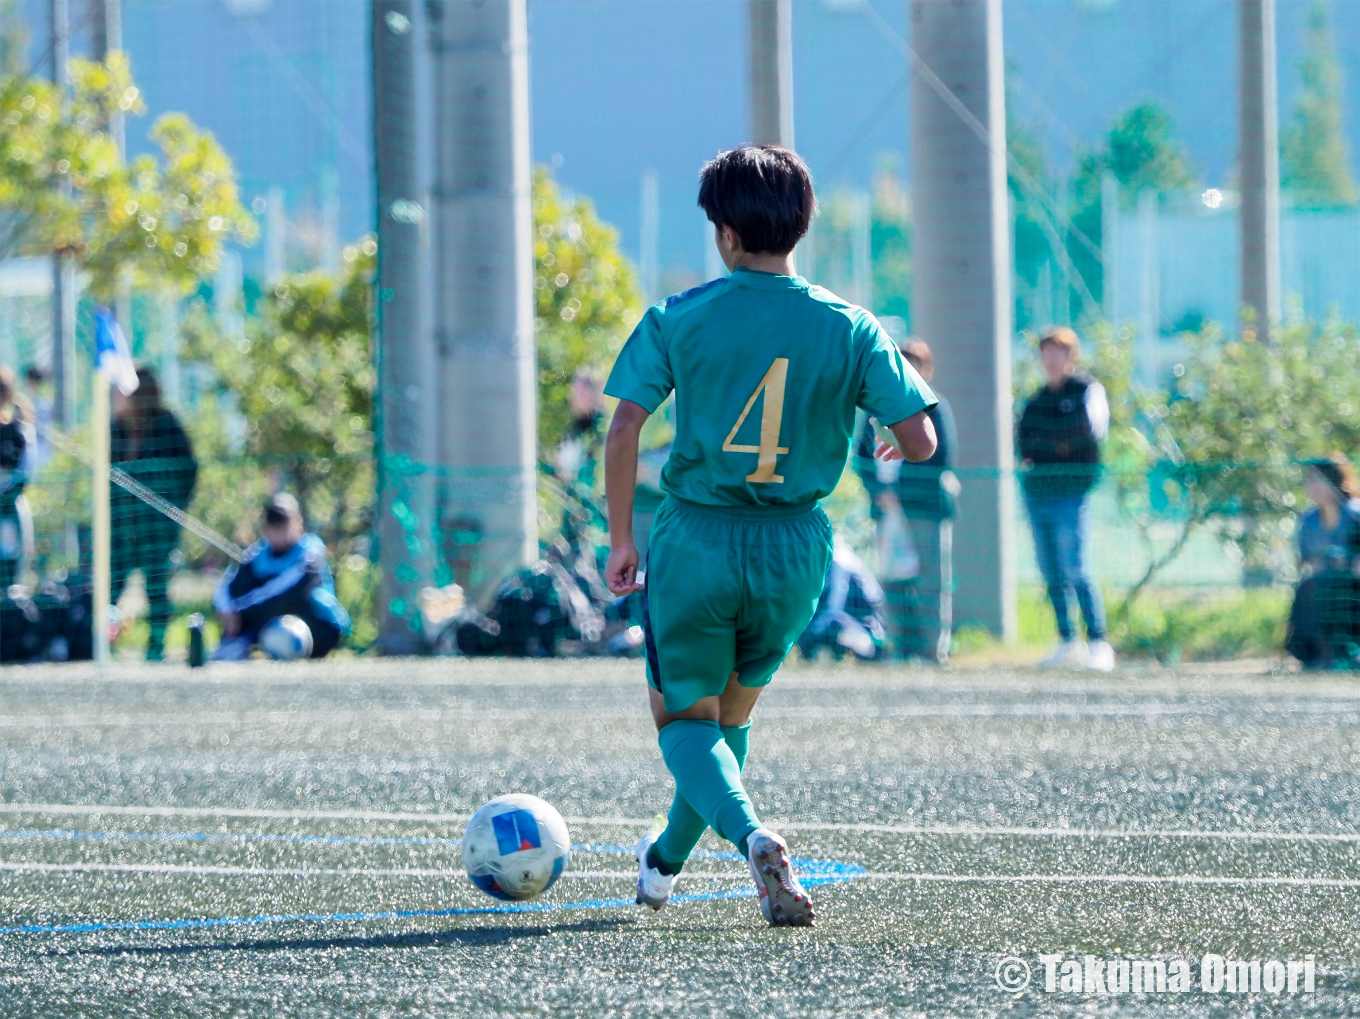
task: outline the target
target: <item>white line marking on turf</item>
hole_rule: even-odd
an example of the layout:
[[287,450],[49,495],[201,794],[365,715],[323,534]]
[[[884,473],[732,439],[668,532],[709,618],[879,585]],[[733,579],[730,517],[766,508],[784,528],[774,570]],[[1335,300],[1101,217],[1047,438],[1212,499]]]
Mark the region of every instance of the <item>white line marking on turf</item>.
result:
[[[1261,876],[1251,877],[1188,875],[1151,875],[1105,874],[1079,875],[1053,874],[982,875],[960,874],[870,872],[847,875],[846,880],[868,879],[873,881],[966,884],[1104,884],[1214,886],[1283,886],[1341,888],[1360,888],[1360,879]],[[414,869],[278,868],[150,863],[56,863],[0,861],[0,872],[40,873],[103,872],[277,878],[347,877],[377,877],[466,879],[462,870]],[[562,878],[605,880],[633,880],[637,875],[630,871],[567,871]],[[702,880],[749,880],[746,874],[705,873],[681,876],[687,883]]]
[[[0,872],[68,873],[77,872],[146,873],[223,876],[264,877],[375,877],[467,879],[464,870],[434,869],[334,868],[267,868],[221,865],[147,863],[105,863],[93,862],[59,863],[13,861],[0,861]],[[637,880],[637,871],[569,870],[563,873],[561,879],[622,880]],[[735,872],[729,873],[700,873],[680,875],[684,881],[717,880],[749,880],[749,874]]]
[[[773,821],[768,822],[775,830],[853,832],[933,836],[1012,836],[1050,838],[1132,839],[1146,838],[1360,843],[1360,833],[1333,833],[1195,829],[1109,829],[1054,827],[946,825],[900,825],[848,822]],[[63,815],[119,815],[157,817],[216,817],[297,820],[325,820],[444,824],[467,822],[471,813],[437,813],[211,807],[20,803],[0,803],[0,814]],[[565,818],[571,824],[606,827],[648,827],[653,818],[575,817]]]
[[1009,883],[1058,883],[1081,884],[1087,883],[1150,885],[1265,886],[1287,886],[1349,888],[1360,888],[1360,879],[1320,878],[1271,876],[1253,877],[1191,875],[1141,875],[1119,874],[1071,875],[1047,874],[993,875],[967,875],[920,873],[892,873],[870,872],[854,876],[858,878],[885,882],[980,883],[990,884]]
[[[761,709],[758,717],[769,720],[880,720],[930,718],[1004,718],[1009,717],[1076,718],[1188,716],[1250,713],[1315,715],[1360,711],[1360,703],[1353,700],[1343,702],[1266,702],[1182,704],[1150,703],[1070,705],[1048,703],[996,705],[984,704],[919,705],[882,709],[873,706],[829,705],[814,708],[769,706]],[[450,722],[484,721],[540,721],[544,713],[538,710],[498,710],[490,713],[475,705],[442,705],[430,708],[376,708],[345,712],[247,711],[204,714],[99,715],[81,714],[0,716],[0,728],[112,728],[184,726],[212,727],[259,725],[325,725],[347,730],[356,719],[372,724],[415,728]],[[603,706],[585,706],[579,713],[596,719],[637,716],[633,709]]]
[[[471,813],[423,813],[335,810],[262,809],[254,808],[158,806],[87,805],[0,803],[0,814],[67,815],[115,815],[179,817],[221,817],[302,820],[341,820],[387,822],[458,823],[469,820]],[[628,825],[652,823],[629,821]]]

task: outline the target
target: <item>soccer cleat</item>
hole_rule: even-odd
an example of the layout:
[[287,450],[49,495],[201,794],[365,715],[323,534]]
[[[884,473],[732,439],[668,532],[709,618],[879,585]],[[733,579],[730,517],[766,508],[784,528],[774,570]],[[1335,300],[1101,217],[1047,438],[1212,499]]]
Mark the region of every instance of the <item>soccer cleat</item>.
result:
[[1115,666],[1115,652],[1109,643],[1104,639],[1092,641],[1089,645],[1087,667],[1093,670],[1104,672],[1112,672]]
[[759,828],[748,837],[748,863],[757,888],[762,913],[770,924],[778,926],[813,926],[815,914],[808,894],[799,883],[793,873],[786,843],[781,837],[765,828]]
[[1089,653],[1086,643],[1078,640],[1069,640],[1059,644],[1041,664],[1042,668],[1082,668],[1087,666],[1089,662]]
[[[636,846],[635,853],[639,866],[639,872],[637,888],[637,904],[650,906],[654,911],[658,911],[667,903],[676,883],[677,875],[666,875],[648,865],[647,859],[649,851],[663,829],[665,824],[654,824],[652,828],[640,838]],[[657,822],[662,820],[659,816]]]

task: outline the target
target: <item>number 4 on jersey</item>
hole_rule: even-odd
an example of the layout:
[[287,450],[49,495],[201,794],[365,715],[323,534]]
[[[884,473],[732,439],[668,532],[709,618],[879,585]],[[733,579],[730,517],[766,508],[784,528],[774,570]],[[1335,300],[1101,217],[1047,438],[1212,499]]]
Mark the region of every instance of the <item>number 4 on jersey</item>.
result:
[[[744,479],[748,482],[783,483],[785,478],[775,473],[777,455],[788,454],[789,449],[778,445],[781,426],[789,359],[776,358],[749,398],[722,446],[723,452],[758,453],[757,469]],[[759,439],[759,445],[737,444],[733,441],[762,391],[764,392]]]

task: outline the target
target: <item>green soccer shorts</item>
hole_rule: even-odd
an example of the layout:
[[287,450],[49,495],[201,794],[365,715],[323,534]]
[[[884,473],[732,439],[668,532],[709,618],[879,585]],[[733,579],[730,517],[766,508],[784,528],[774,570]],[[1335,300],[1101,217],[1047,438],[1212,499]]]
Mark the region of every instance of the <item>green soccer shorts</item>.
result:
[[741,686],[766,686],[815,613],[832,556],[832,527],[817,503],[791,507],[704,507],[669,497],[657,511],[650,534],[643,599],[648,683],[662,694],[667,712],[679,712],[703,697],[721,695],[734,671]]

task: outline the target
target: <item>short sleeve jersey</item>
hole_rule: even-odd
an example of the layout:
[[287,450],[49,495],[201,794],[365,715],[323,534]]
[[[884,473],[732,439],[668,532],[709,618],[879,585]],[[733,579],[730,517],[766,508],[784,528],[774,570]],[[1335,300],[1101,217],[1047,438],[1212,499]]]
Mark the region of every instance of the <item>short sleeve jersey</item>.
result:
[[822,498],[835,489],[847,460],[858,407],[885,424],[894,424],[937,404],[936,398],[871,314],[800,278],[737,269],[732,275],[667,299],[648,310],[619,355],[604,389],[608,395],[636,403],[651,413],[674,391],[675,438],[661,478],[663,490],[686,501],[707,505],[731,506],[804,504]]

